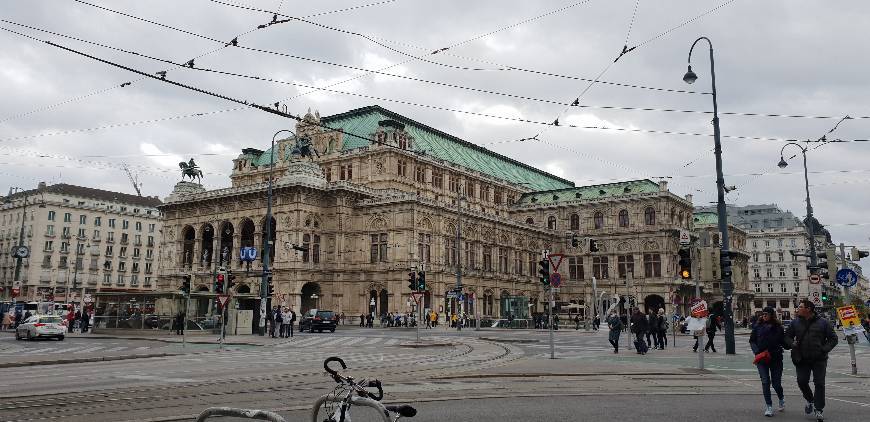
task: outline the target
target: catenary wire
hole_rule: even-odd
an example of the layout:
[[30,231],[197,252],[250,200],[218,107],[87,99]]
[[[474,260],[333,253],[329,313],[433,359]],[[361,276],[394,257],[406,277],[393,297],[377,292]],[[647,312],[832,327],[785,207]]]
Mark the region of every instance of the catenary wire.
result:
[[[668,108],[599,105],[575,104],[554,100],[484,89],[413,77],[388,73],[377,69],[369,69],[298,56],[290,54],[239,45],[240,48],[262,53],[271,54],[340,67],[365,72],[409,80],[417,82],[481,93],[501,96],[523,100],[573,107],[606,110],[657,112],[704,114],[712,114],[712,111],[704,110],[688,110]],[[0,19],[0,21],[45,33],[109,49],[169,63],[187,69],[191,67],[149,56],[133,51],[45,29],[30,25],[4,19]],[[833,116],[822,116],[768,113],[740,112],[720,112],[721,115],[757,117],[800,118],[817,119],[827,119],[840,118]],[[858,116],[853,119],[870,119],[870,116]]]

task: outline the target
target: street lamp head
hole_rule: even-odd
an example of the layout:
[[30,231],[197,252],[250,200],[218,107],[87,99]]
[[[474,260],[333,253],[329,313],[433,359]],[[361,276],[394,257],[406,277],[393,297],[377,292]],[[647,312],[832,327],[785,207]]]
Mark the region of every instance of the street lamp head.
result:
[[786,168],[788,165],[788,164],[781,155],[781,159],[779,163],[778,162],[778,167],[782,169],[782,168]]
[[698,79],[697,75],[693,72],[691,65],[688,65],[688,69],[686,73],[683,78],[684,82],[688,84],[692,84]]

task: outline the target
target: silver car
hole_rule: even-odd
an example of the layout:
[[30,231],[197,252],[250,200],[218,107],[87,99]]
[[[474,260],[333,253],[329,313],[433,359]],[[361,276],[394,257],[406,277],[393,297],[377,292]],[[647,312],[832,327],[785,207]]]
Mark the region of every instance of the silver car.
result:
[[16,340],[20,340],[24,338],[31,340],[42,337],[55,338],[61,341],[65,339],[66,327],[62,324],[62,320],[59,316],[49,315],[36,315],[30,317],[17,327],[16,332]]

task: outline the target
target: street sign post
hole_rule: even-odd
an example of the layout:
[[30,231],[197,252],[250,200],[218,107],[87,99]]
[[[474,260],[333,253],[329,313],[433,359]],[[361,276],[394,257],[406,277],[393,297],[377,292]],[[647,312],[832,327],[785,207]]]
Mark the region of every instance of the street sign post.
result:
[[836,282],[840,285],[844,287],[852,287],[856,285],[858,280],[858,276],[856,272],[847,268],[839,270],[836,274]]
[[819,284],[821,280],[821,279],[820,275],[816,274],[813,274],[809,276],[809,282],[813,284]]
[[841,322],[844,329],[852,328],[857,326],[860,327],[861,325],[857,310],[853,304],[848,306],[840,307],[837,308],[837,315]]
[[564,256],[564,254],[548,254],[547,257],[552,267],[552,269],[551,269],[554,273],[557,272],[560,265],[563,260]]
[[679,237],[679,242],[681,246],[689,246],[691,243],[691,239],[690,234],[689,232],[684,230],[680,230]]
[[227,295],[218,295],[217,298],[220,308],[223,309],[227,303],[229,298],[229,296]]
[[561,286],[561,282],[562,282],[560,273],[556,272],[554,272],[550,277],[550,284],[552,288],[558,288]]

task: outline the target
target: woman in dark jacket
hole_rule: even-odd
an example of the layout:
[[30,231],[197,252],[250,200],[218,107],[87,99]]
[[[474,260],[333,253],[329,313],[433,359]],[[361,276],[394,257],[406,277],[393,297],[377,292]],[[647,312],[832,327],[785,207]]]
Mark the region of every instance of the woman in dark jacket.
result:
[[781,382],[783,369],[783,347],[785,343],[784,328],[776,316],[775,310],[771,307],[766,307],[753,328],[749,341],[753,353],[757,355],[766,351],[769,355],[769,360],[763,359],[757,362],[757,367],[762,383],[762,390],[766,405],[765,416],[772,417],[774,413],[770,391],[771,384],[779,397],[778,411],[784,411],[784,394]]

